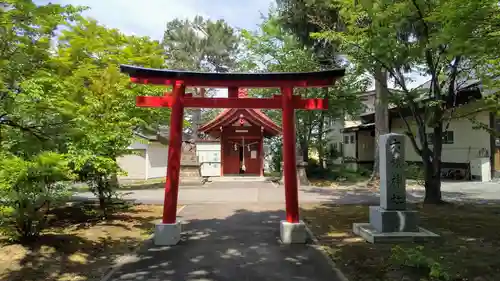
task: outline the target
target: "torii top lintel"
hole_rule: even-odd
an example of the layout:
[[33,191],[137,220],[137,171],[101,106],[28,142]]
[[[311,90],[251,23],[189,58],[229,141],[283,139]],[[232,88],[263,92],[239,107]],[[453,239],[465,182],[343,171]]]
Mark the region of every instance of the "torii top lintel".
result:
[[234,87],[257,88],[269,88],[292,87],[296,88],[313,87],[326,87],[332,85],[345,74],[345,69],[339,69],[311,72],[279,73],[218,73],[198,72],[148,68],[126,65],[120,65],[121,72],[128,74],[134,83],[164,85],[172,85],[177,81],[183,81],[184,85],[188,87],[200,87],[221,88]]

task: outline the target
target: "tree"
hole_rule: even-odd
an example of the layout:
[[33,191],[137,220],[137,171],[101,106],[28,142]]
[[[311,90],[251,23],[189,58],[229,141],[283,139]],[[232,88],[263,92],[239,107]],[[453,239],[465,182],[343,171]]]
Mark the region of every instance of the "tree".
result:
[[39,115],[35,118],[23,113],[18,106],[33,109],[34,104],[29,105],[17,103],[23,101],[18,99],[18,94],[22,94],[21,83],[32,76],[38,71],[46,67],[51,48],[50,43],[58,26],[77,18],[82,8],[51,4],[39,6],[28,0],[7,0],[0,4],[0,56],[0,104],[0,139],[4,139],[7,133],[12,137],[16,134],[28,134],[32,137],[40,140],[44,139],[44,130],[53,129],[56,125]]
[[[485,57],[492,58],[497,56],[496,49],[500,43],[497,29],[499,22],[497,1],[469,1],[465,2],[457,0],[445,1],[427,1],[413,0],[393,2],[389,1],[363,1],[359,4],[349,0],[330,2],[333,7],[340,8],[344,32],[338,32],[334,23],[320,22],[324,29],[314,36],[338,43],[343,53],[349,55],[350,59],[371,72],[381,65],[404,94],[390,93],[390,97],[399,108],[400,116],[405,122],[408,136],[411,144],[422,160],[425,174],[425,203],[442,203],[440,176],[443,133],[447,130],[447,123],[450,119],[468,115],[456,110],[458,94],[466,80],[476,77],[484,67]],[[408,85],[411,71],[430,76],[429,86],[411,90]],[[414,125],[403,115],[406,111],[410,112]],[[429,138],[429,129],[433,137]]]
[[[285,72],[316,71],[321,69],[321,65],[314,51],[310,48],[304,47],[295,35],[285,31],[279,23],[279,19],[271,10],[271,15],[263,21],[258,32],[241,31],[245,48],[242,65],[247,67],[246,71]],[[363,80],[357,80],[355,75],[348,75],[346,79],[340,82],[334,87],[330,89],[296,89],[295,93],[306,97],[324,97],[329,98],[329,111],[296,111],[297,141],[300,145],[303,158],[307,162],[309,149],[311,146],[319,150],[326,146],[325,136],[328,131],[321,129],[326,119],[338,117],[343,112],[354,112],[360,105],[354,97],[354,92],[363,87]],[[263,89],[261,90],[253,90],[250,94],[262,97],[269,97],[276,93],[274,89]],[[281,123],[281,111],[275,110],[268,110],[268,115],[278,123]],[[276,149],[280,148],[278,140]]]
[[[330,68],[334,67],[346,59],[339,56],[339,42],[318,37],[312,37],[311,34],[321,31],[326,23],[337,31],[341,31],[345,28],[340,15],[340,6],[333,4],[333,0],[311,0],[307,1],[297,0],[277,0],[280,17],[280,24],[288,30],[294,33],[305,46],[312,47],[323,67]],[[375,81],[376,102],[375,111],[375,128],[376,140],[378,140],[378,136],[389,132],[388,115],[388,94],[386,89],[387,79],[386,72],[380,67],[376,67],[372,73]],[[378,178],[378,150],[375,149],[373,174],[372,175],[372,180]],[[320,159],[322,154],[320,150]]]
[[[234,68],[235,64],[235,59],[238,49],[239,38],[235,35],[235,31],[225,21],[221,20],[213,21],[204,19],[200,16],[196,16],[192,21],[175,19],[167,23],[162,44],[168,57],[168,63],[171,68],[195,71],[205,71],[226,72]],[[201,109],[191,110],[191,133],[193,140],[198,138],[198,129],[201,119]],[[196,97],[201,94],[201,90],[194,89]]]
[[165,113],[161,114],[159,109],[143,109],[135,106],[135,96],[140,94],[149,95],[162,95],[161,87],[143,86],[131,86],[127,77],[119,72],[118,64],[131,64],[157,68],[163,68],[165,61],[162,48],[158,41],[153,41],[146,37],[127,36],[115,29],[108,29],[93,20],[81,19],[74,24],[69,25],[58,38],[57,46],[58,54],[51,60],[55,74],[54,78],[64,84],[72,110],[72,122],[75,129],[67,132],[68,139],[66,149],[72,157],[72,164],[99,199],[103,215],[107,216],[107,208],[113,196],[117,185],[116,176],[121,170],[116,162],[118,157],[128,153],[127,148],[134,138],[134,131],[150,131],[157,132],[160,124],[166,124]]
[[5,154],[0,155],[0,196],[1,200],[0,211],[0,233],[4,234],[13,239],[28,242],[39,235],[42,230],[46,227],[47,216],[51,208],[58,206],[66,200],[70,194],[67,181],[74,177],[68,165],[67,160],[63,155],[52,152],[42,152],[28,160],[22,158],[17,156]]
[[[8,0],[0,3],[0,69],[0,142],[0,210],[2,218],[0,224],[2,232],[16,239],[28,239],[38,235],[44,226],[45,216],[52,206],[67,194],[67,186],[60,182],[72,177],[66,156],[60,148],[64,140],[61,136],[68,127],[65,109],[65,93],[60,84],[49,85],[40,73],[47,71],[50,66],[48,62],[52,54],[51,44],[57,27],[76,19],[83,8],[51,4],[37,5],[28,0]],[[43,91],[48,87],[55,91]]]

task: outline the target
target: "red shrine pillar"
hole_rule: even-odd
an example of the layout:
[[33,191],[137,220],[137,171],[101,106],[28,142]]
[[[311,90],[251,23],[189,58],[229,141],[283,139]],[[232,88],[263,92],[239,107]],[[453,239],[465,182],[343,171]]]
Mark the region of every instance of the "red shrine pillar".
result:
[[173,224],[176,222],[177,206],[179,182],[182,139],[183,116],[184,110],[184,100],[185,86],[183,81],[176,81],[173,87],[172,96],[172,105],[170,121],[169,136],[168,159],[167,178],[165,186],[164,204],[163,213],[163,218],[162,220],[164,224]]
[[292,98],[293,98],[293,87],[281,87],[282,99],[282,117],[283,139],[284,187],[285,185],[286,215],[287,222],[292,223],[299,223],[299,218],[298,193],[298,188],[296,166],[296,147],[295,118],[295,112]]
[[238,92],[239,88],[237,87],[228,87],[228,98],[238,98]]

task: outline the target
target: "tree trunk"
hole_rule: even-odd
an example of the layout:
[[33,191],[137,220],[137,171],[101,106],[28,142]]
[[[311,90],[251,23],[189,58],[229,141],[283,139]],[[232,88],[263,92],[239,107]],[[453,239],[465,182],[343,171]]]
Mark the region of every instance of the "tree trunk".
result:
[[[318,153],[319,163],[321,167],[321,168],[325,168],[325,151],[323,143],[324,126],[325,120],[325,111],[323,110],[320,115],[319,125],[318,132]],[[327,98],[328,96],[328,88],[323,88],[323,98]]]
[[308,152],[309,146],[308,142],[306,138],[303,138],[301,142],[301,149],[302,157],[303,161],[308,162]]
[[323,145],[324,122],[325,115],[324,111],[322,111],[320,115],[320,121],[318,131],[318,155],[319,163],[321,168],[325,168],[325,151]]
[[[441,191],[441,170],[442,166],[441,161],[442,146],[443,132],[443,122],[439,121],[435,128],[433,128],[433,139],[431,140],[433,144],[432,157],[432,162],[430,157],[426,157],[427,159],[427,166],[425,170],[425,194],[424,203],[431,204],[439,204],[443,203]],[[441,119],[441,116],[436,116],[439,118]],[[436,113],[439,115],[439,112]]]
[[424,186],[425,188],[425,192],[424,203],[429,204],[439,204],[443,202],[441,198],[441,185],[440,172],[435,171],[435,166],[433,162],[429,159],[424,161],[424,176],[425,182]]
[[379,153],[378,144],[379,136],[389,133],[388,114],[388,100],[387,79],[387,75],[386,71],[379,67],[375,71],[374,75],[375,81],[375,136],[374,163],[372,175],[370,181],[378,180],[380,176],[379,165]]
[[[198,130],[202,119],[201,116],[201,109],[197,108],[191,110],[192,114],[192,122],[191,127],[192,129],[191,138],[195,140],[198,140],[199,136],[198,135]],[[204,97],[205,93],[205,89],[203,88],[197,89],[199,88],[195,88],[194,90],[195,92],[195,96],[198,97]]]

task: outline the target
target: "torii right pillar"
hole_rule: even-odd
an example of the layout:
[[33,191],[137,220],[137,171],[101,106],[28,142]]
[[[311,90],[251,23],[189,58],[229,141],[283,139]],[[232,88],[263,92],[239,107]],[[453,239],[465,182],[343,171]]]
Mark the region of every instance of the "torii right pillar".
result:
[[305,243],[307,238],[307,234],[304,222],[299,220],[298,189],[296,159],[296,141],[295,118],[295,111],[293,103],[293,87],[281,87],[282,101],[282,118],[283,140],[284,184],[285,188],[286,220],[280,221],[280,235],[281,239],[284,244],[301,243]]

